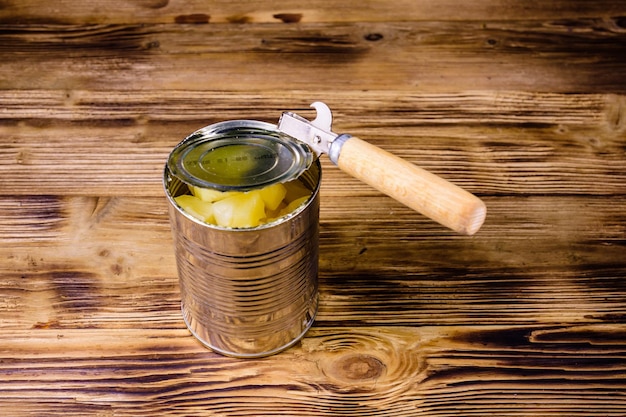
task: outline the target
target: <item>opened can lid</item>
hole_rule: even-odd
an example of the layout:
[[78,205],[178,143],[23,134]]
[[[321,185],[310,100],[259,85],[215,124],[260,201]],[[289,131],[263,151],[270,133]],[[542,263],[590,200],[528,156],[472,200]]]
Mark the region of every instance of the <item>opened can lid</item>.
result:
[[275,125],[259,121],[245,120],[236,120],[223,122],[208,126],[193,133],[180,143],[171,153],[167,165],[172,174],[189,184],[200,187],[217,189],[221,191],[236,190],[243,191],[262,187],[273,183],[286,182],[296,178],[306,170],[313,161],[314,155],[308,146],[278,131]]

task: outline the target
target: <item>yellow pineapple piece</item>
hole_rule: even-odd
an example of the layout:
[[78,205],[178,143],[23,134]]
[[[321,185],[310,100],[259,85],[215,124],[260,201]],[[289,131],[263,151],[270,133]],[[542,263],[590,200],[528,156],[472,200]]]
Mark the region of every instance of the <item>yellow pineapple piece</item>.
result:
[[189,195],[182,195],[174,198],[176,202],[183,210],[199,220],[210,223],[214,222],[214,213],[212,204],[204,201],[197,197]]
[[242,228],[259,226],[262,220],[266,215],[263,200],[258,192],[249,192],[245,193],[238,193],[213,203],[213,210],[216,224],[223,227]]
[[261,189],[247,192],[231,191],[224,192],[213,189],[190,186],[191,195],[180,196],[175,199],[180,206],[191,215],[205,222],[225,227],[239,228],[256,227],[261,224],[274,221],[298,208],[302,204],[309,199],[312,193],[302,182],[296,180],[283,184],[273,184]]
[[193,186],[189,186],[190,189],[193,195],[197,197],[206,202],[212,203],[223,199],[231,196],[239,192],[233,191],[221,191],[213,189]]
[[292,201],[283,209],[279,212],[279,217],[285,216],[295,210],[309,199],[309,196],[303,196]]
[[272,211],[277,209],[285,197],[287,191],[285,185],[278,183],[267,186],[262,189],[258,190],[265,204],[266,210]]

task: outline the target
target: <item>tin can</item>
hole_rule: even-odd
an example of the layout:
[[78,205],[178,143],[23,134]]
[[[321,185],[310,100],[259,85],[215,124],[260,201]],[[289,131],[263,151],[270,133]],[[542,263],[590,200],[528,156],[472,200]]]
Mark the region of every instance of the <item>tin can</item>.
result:
[[[294,345],[313,324],[318,306],[318,262],[320,164],[307,148],[278,132],[275,125],[257,121],[241,120],[218,123],[194,132],[173,149],[164,170],[164,187],[169,203],[169,215],[173,234],[180,287],[182,315],[191,333],[206,346],[218,353],[234,357],[249,358],[271,355]],[[176,197],[186,193],[194,186],[206,187],[223,191],[235,190],[246,191],[292,179],[299,181],[311,192],[308,200],[291,212],[271,222],[254,227],[232,228],[206,223],[192,216],[177,204]]]

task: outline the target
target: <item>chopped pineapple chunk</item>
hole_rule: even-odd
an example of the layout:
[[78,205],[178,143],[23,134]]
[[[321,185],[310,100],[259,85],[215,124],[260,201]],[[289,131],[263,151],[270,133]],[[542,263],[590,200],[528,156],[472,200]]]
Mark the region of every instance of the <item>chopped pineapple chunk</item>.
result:
[[206,202],[212,203],[223,199],[231,196],[238,193],[235,191],[221,191],[213,189],[190,186],[191,191],[193,195],[197,197]]
[[265,204],[267,210],[273,211],[278,207],[285,197],[287,190],[285,186],[280,183],[270,185],[258,191],[260,194]]
[[280,211],[279,216],[280,217],[284,216],[290,213],[306,202],[309,198],[309,196],[303,196],[292,201],[283,209]]
[[190,190],[193,195],[182,195],[175,198],[176,203],[185,211],[196,218],[207,223],[214,224],[222,227],[241,228],[252,228],[268,222],[272,222],[290,213],[306,202],[310,197],[312,192],[296,179],[284,184],[273,184],[264,188],[247,192],[229,191],[224,192],[212,189],[190,186]]
[[197,197],[189,195],[182,195],[175,198],[176,203],[185,211],[194,217],[202,221],[209,223],[214,223],[214,218],[213,205],[204,201]]
[[261,220],[266,216],[263,200],[258,192],[250,192],[246,193],[240,193],[213,203],[214,214],[217,225],[224,227],[242,228],[247,227],[255,227],[261,224]]

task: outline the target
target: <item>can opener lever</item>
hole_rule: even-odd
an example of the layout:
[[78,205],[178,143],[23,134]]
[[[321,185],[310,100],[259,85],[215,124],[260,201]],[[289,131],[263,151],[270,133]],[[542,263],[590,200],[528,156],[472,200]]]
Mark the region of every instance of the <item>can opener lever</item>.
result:
[[328,154],[331,161],[346,173],[362,181],[431,219],[461,234],[473,235],[481,228],[486,216],[486,207],[483,201],[474,195],[452,183],[384,150],[358,138],[347,134],[337,134],[332,132],[332,112],[326,104],[321,102],[314,102],[310,106],[316,109],[317,115],[315,119],[310,121],[292,112],[283,112],[278,123],[278,130],[308,145],[318,157],[323,153]]

